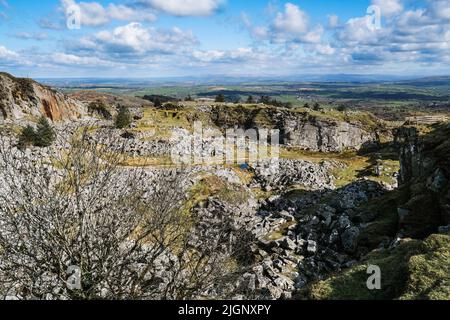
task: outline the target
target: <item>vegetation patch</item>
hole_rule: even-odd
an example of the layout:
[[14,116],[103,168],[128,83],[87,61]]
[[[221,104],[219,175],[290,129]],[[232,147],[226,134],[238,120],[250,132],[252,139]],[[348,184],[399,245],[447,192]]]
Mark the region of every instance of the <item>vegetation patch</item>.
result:
[[424,241],[424,253],[419,255],[412,256],[408,264],[408,270],[409,278],[407,283],[406,292],[399,298],[404,299],[446,300],[450,299],[450,235],[432,235]]
[[132,118],[128,108],[124,107],[120,107],[119,110],[118,114],[115,121],[115,127],[119,129],[123,129],[129,127],[132,122]]
[[48,121],[46,117],[41,117],[38,121],[36,129],[35,129],[30,125],[26,126],[22,131],[20,135],[18,144],[19,148],[25,148],[31,145],[39,147],[49,147],[54,141],[56,137],[54,130]]
[[[343,300],[347,299],[356,300],[388,300],[395,299],[401,296],[405,290],[408,279],[408,264],[411,257],[422,252],[423,246],[422,241],[413,240],[409,240],[390,250],[375,250],[365,257],[361,263],[353,267],[322,281],[317,282],[311,285],[306,289],[299,293],[301,298],[307,298],[317,300]],[[381,271],[381,290],[369,290],[367,287],[367,280],[369,276],[367,270],[369,265],[375,265],[380,267]]]
[[216,197],[219,199],[232,205],[241,205],[248,201],[250,195],[247,190],[246,190],[240,185],[230,183],[221,178],[214,175],[208,175],[199,181],[193,188],[191,192],[191,197],[192,207],[207,200],[211,197]]

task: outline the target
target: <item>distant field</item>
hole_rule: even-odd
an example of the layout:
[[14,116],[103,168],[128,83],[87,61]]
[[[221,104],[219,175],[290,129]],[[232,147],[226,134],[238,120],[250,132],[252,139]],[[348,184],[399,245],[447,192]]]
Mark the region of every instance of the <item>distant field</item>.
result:
[[322,108],[336,108],[341,105],[351,109],[361,109],[370,111],[379,116],[394,120],[403,118],[419,112],[441,112],[448,113],[450,109],[450,79],[442,80],[428,80],[424,79],[415,81],[367,83],[349,82],[305,82],[291,83],[275,82],[199,85],[190,83],[184,84],[157,85],[153,84],[147,86],[143,83],[138,85],[125,83],[115,84],[87,83],[70,86],[60,87],[60,89],[71,92],[82,89],[99,91],[109,93],[142,97],[146,95],[158,95],[172,97],[176,99],[184,99],[188,96],[195,98],[213,98],[222,93],[230,102],[247,100],[250,95],[256,99],[264,95],[283,102],[290,102],[293,107],[297,107],[318,102]]

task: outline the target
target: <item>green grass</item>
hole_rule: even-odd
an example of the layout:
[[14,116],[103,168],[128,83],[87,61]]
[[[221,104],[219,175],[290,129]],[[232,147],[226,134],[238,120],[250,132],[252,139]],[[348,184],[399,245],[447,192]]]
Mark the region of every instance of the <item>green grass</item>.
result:
[[409,278],[407,283],[406,292],[399,298],[404,299],[450,300],[450,236],[446,235],[433,235],[424,241],[424,253],[419,255],[413,256],[408,263],[408,268]]
[[[378,250],[372,252],[364,258],[363,262],[338,274],[334,275],[323,281],[316,282],[303,291],[299,293],[300,297],[316,300],[389,300],[398,298],[404,292],[408,278],[408,263],[411,256],[420,253],[422,248],[422,242],[415,240],[411,240],[403,243],[395,249],[382,251]],[[381,271],[381,290],[369,290],[367,287],[367,279],[371,276],[367,274],[368,265],[375,265],[380,267]]]
[[249,198],[250,194],[240,185],[230,183],[221,178],[214,175],[205,175],[193,188],[191,191],[190,201],[192,206],[205,201],[211,197],[215,197],[232,205],[238,206],[244,204]]
[[[367,255],[361,263],[340,273],[332,276],[325,280],[314,283],[307,288],[298,293],[298,297],[319,300],[341,300],[345,299],[356,300],[387,300],[396,299],[409,300],[413,299],[432,300],[450,300],[450,235],[432,235],[423,241],[417,240],[406,240],[397,247],[390,250],[376,250]],[[368,278],[367,269],[368,265],[378,265],[381,270],[381,290],[368,290],[366,283]]]

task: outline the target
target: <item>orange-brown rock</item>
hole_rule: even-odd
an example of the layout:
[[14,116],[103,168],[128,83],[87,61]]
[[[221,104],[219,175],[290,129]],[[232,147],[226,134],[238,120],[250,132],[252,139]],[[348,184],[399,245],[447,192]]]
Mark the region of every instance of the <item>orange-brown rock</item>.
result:
[[0,73],[0,120],[9,120],[11,121],[23,119],[25,120],[34,118],[43,115],[54,121],[61,121],[79,118],[86,113],[84,104],[50,88],[42,85],[30,79],[17,78],[5,73]]

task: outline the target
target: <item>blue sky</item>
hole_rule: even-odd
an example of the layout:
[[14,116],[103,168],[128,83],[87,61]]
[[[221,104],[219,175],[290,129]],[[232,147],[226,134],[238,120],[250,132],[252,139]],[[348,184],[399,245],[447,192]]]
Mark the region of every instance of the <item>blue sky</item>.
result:
[[103,0],[96,1],[58,0],[30,1],[26,0],[0,0],[0,69],[19,76],[42,77],[156,77],[222,75],[243,76],[275,76],[311,74],[389,74],[417,76],[450,74],[450,0],[299,0],[295,1],[265,0]]

